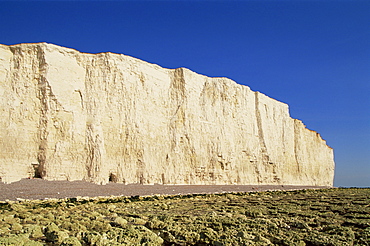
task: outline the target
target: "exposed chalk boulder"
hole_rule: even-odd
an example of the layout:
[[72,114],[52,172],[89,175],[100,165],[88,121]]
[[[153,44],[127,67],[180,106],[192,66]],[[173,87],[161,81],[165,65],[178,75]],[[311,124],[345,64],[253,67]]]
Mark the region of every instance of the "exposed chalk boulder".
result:
[[88,54],[46,43],[0,46],[0,176],[2,182],[11,182],[34,176],[50,180],[86,180],[101,184],[110,182],[153,184],[279,184],[332,186],[334,171],[333,151],[316,132],[308,130],[302,122],[290,117],[287,105],[226,78],[212,78],[201,75],[184,68],[167,69],[125,55],[108,53]]

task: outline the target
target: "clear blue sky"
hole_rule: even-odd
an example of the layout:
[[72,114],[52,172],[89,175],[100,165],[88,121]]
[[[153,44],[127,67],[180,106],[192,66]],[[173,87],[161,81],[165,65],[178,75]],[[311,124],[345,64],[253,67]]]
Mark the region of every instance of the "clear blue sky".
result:
[[311,129],[317,131],[335,151],[336,171],[335,186],[370,186],[370,1],[302,1],[145,1],[38,1],[0,1],[0,43],[7,45],[28,42],[48,42],[90,53],[104,52],[108,51],[133,56],[167,68],[186,67],[196,72],[210,76],[219,76],[231,78],[238,83],[246,85],[271,97],[289,104],[292,117],[300,119]]

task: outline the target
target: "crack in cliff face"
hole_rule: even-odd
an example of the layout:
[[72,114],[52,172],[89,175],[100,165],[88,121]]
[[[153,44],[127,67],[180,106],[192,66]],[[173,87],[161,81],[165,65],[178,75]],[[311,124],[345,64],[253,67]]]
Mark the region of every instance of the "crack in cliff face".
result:
[[182,120],[182,123],[183,122],[185,115],[183,106],[186,99],[186,94],[185,81],[183,68],[179,68],[174,70],[173,75],[170,86],[170,95],[171,105],[176,105],[176,110],[173,114],[171,120],[175,119],[175,121],[178,120]]
[[44,49],[41,45],[36,46],[37,59],[39,63],[38,72],[38,82],[37,86],[38,94],[37,96],[40,102],[40,110],[41,114],[39,120],[39,127],[38,131],[39,141],[39,147],[37,155],[39,165],[36,171],[42,179],[47,175],[48,165],[48,151],[50,148],[48,140],[50,123],[52,123],[52,118],[56,111],[62,110],[67,112],[63,107],[61,103],[57,99],[53,92],[51,87],[46,77],[48,65],[46,61],[45,53]]
[[[14,70],[12,74],[14,80],[12,81],[11,88],[16,94],[18,98],[20,95],[20,91],[18,91],[22,89],[22,84],[20,85],[13,84],[18,81],[25,78],[20,77],[26,68],[22,64],[29,55],[35,55],[36,58],[32,64],[32,69],[36,72],[35,76],[38,82],[36,91],[38,92],[36,96],[40,102],[40,110],[41,114],[39,117],[37,136],[38,149],[37,152],[37,162],[38,169],[34,171],[37,172],[42,178],[45,174],[45,167],[47,147],[47,139],[48,135],[47,126],[47,112],[49,108],[48,103],[48,88],[46,88],[46,81],[45,77],[46,69],[46,65],[44,53],[42,48],[38,45],[33,47],[29,50],[25,51],[22,46],[10,46],[9,49],[13,54],[11,62]],[[9,119],[12,119],[11,115],[9,115]],[[24,83],[23,87],[27,87]],[[22,94],[26,94],[23,91]]]
[[[255,110],[256,118],[258,133],[259,142],[261,147],[262,156],[262,160],[263,164],[265,164],[269,161],[269,157],[267,153],[267,150],[264,138],[263,128],[262,124],[261,113],[259,107],[259,92],[255,92]],[[261,183],[262,182],[262,178],[260,174],[260,172],[257,165],[255,165],[255,172],[257,175],[257,179],[258,183]]]
[[[189,130],[186,113],[187,110],[186,105],[187,96],[185,76],[184,73],[184,68],[178,68],[172,72],[170,88],[169,89],[170,109],[176,108],[173,113],[172,109],[169,113],[171,118],[169,120],[169,130],[171,145],[171,151],[173,154],[169,156],[168,160],[175,170],[180,168],[172,165],[177,161],[173,161],[173,159],[182,159],[189,163],[191,167],[196,167],[196,152],[194,147],[189,136]],[[167,181],[166,177],[163,178]]]
[[85,166],[87,174],[86,179],[92,180],[96,182],[105,182],[103,181],[109,177],[102,177],[103,173],[103,169],[102,164],[104,152],[104,136],[100,124],[100,118],[99,109],[101,106],[98,91],[101,89],[99,83],[94,82],[94,78],[105,78],[105,75],[100,74],[100,69],[95,70],[94,67],[101,67],[104,72],[107,64],[106,57],[100,54],[99,56],[95,57],[91,60],[89,65],[86,66],[85,79],[85,102],[84,104],[87,118],[86,121],[86,130],[85,134],[86,148],[87,153]]
[[[262,118],[260,110],[259,92],[255,92],[255,110],[259,141],[261,148],[262,159],[262,163],[264,166],[267,173],[269,172],[269,169],[272,169],[273,178],[273,182],[275,182],[279,183],[281,179],[278,177],[276,169],[277,169],[277,165],[271,161],[270,157],[268,153],[266,144],[265,139],[264,130],[263,132]],[[255,171],[257,174],[257,178],[258,182],[263,182],[262,179],[260,170],[258,170],[258,167],[259,166],[255,165]],[[266,113],[266,115],[268,114],[268,110],[266,105],[264,103],[264,109]],[[276,121],[275,118],[275,111],[274,114],[274,122]]]
[[169,94],[171,108],[175,106],[175,112],[171,113],[171,118],[169,124],[170,131],[172,134],[172,149],[176,148],[177,138],[176,133],[178,133],[180,128],[184,134],[186,130],[185,127],[185,110],[184,106],[186,98],[186,93],[184,73],[183,69],[179,68],[174,70],[173,75],[171,81]]
[[256,117],[258,132],[259,141],[261,146],[262,146],[261,149],[262,153],[266,154],[267,156],[267,150],[264,138],[263,128],[262,123],[261,114],[259,108],[259,102],[258,93],[260,92],[255,92],[255,109]]
[[97,178],[100,172],[101,166],[100,168],[101,158],[101,154],[99,146],[101,145],[101,140],[99,135],[95,134],[94,133],[94,128],[92,124],[88,123],[87,125],[86,134],[87,156],[87,174],[89,178],[93,180],[95,178]]
[[298,156],[298,149],[299,151],[298,144],[299,144],[298,142],[300,133],[299,135],[299,128],[297,126],[297,120],[294,120],[294,155],[296,163],[297,170],[299,173],[301,172],[300,163]]
[[37,46],[37,56],[39,63],[39,72],[38,93],[39,91],[38,97],[41,103],[41,113],[39,121],[39,148],[37,156],[38,161],[39,165],[37,171],[42,179],[46,174],[46,163],[48,144],[48,119],[49,104],[48,104],[50,89],[47,85],[47,82],[45,77],[47,66],[43,49],[39,46]]

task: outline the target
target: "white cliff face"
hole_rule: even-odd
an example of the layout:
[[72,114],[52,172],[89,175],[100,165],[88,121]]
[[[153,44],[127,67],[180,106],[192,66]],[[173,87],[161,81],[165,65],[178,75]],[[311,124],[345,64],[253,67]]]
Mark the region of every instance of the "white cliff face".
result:
[[183,68],[173,70],[160,67],[125,55],[108,53],[88,54],[50,44],[41,44],[0,45],[0,175],[2,182],[11,182],[34,176],[50,180],[86,180],[102,184],[114,182],[152,184],[276,184],[332,186],[334,173],[333,151],[317,133],[306,129],[301,121],[290,118],[287,105],[225,78],[210,78]]

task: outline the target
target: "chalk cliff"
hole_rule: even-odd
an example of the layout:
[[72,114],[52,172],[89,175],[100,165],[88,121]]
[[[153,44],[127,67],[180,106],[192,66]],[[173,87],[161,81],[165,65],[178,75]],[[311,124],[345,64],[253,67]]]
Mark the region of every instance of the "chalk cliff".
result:
[[2,182],[11,182],[30,177],[41,177],[48,180],[86,180],[101,184],[110,182],[153,184],[276,184],[332,186],[334,171],[333,151],[316,132],[308,130],[302,122],[290,117],[287,105],[226,78],[212,78],[201,75],[184,68],[168,69],[120,54],[106,53],[88,54],[46,43],[0,46],[0,176]]

